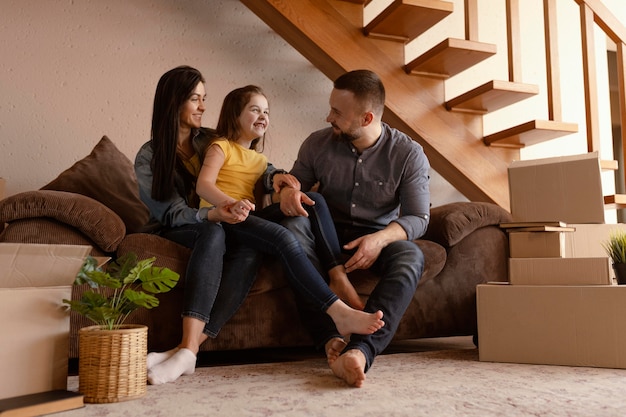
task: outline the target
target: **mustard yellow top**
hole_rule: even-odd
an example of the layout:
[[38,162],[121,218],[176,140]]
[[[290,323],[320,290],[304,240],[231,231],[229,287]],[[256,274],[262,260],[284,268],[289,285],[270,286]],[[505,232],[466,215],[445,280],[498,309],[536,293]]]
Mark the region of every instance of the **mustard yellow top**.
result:
[[[219,145],[225,156],[224,163],[219,172],[216,181],[216,186],[223,192],[236,200],[247,199],[254,203],[254,191],[256,183],[264,173],[267,167],[267,157],[253,149],[247,149],[235,142],[224,139],[219,139],[212,143]],[[210,205],[206,201],[202,201],[200,206],[205,206]]]

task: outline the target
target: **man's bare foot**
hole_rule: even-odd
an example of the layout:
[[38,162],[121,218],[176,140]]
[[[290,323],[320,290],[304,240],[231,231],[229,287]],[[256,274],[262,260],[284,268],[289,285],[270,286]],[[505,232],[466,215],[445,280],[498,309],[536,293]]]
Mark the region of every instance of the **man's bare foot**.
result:
[[336,337],[329,340],[325,345],[325,349],[327,360],[330,366],[341,354],[341,353],[347,344],[345,340],[341,338]]
[[362,311],[356,310],[350,307],[341,300],[336,300],[326,311],[333,319],[338,331],[341,335],[358,334],[367,335],[375,332],[384,326],[383,316],[383,312],[379,310],[374,313],[369,313]]
[[364,369],[365,369],[366,360],[363,352],[357,349],[351,349],[338,357],[334,362],[330,364],[331,369],[337,377],[344,380],[350,385],[358,388],[362,386],[366,378]]
[[359,310],[364,310],[365,305],[361,299],[353,286],[350,281],[346,278],[344,279],[331,279],[329,286],[332,291],[342,300],[347,304],[353,308]]

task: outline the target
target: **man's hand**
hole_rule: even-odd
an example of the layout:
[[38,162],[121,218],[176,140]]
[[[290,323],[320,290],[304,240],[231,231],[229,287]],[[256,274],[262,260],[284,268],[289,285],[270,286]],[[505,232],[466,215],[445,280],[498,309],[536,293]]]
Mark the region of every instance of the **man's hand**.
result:
[[369,269],[377,259],[385,245],[383,241],[379,239],[377,233],[371,233],[373,234],[368,234],[354,240],[344,245],[344,249],[351,250],[358,248],[351,258],[344,265],[347,273],[353,272],[354,270],[361,269]]
[[358,269],[369,269],[378,258],[383,248],[395,241],[407,239],[407,235],[404,229],[396,222],[390,222],[385,229],[369,234],[365,235],[350,242],[344,245],[344,249],[351,250],[358,248],[351,258],[345,263],[346,272],[351,272]]
[[273,187],[275,192],[278,193],[280,192],[282,188],[289,187],[299,190],[301,189],[301,185],[298,179],[294,176],[285,172],[284,174],[275,174],[273,178]]
[[308,217],[307,211],[303,208],[302,203],[310,206],[314,205],[314,201],[309,198],[306,194],[297,189],[290,187],[284,187],[280,192],[280,206],[282,213],[286,216],[301,216]]

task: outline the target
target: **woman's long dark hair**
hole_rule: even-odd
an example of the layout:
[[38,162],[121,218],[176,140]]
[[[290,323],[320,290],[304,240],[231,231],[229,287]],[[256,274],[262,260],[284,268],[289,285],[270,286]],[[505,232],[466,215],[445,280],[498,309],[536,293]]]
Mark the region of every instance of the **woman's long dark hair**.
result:
[[[252,96],[258,94],[266,97],[261,88],[253,85],[249,85],[244,87],[238,88],[228,93],[224,99],[220,113],[217,126],[215,130],[219,136],[231,140],[236,140],[241,134],[241,127],[239,124],[239,117]],[[253,140],[251,144],[251,148],[261,152],[265,135],[262,136]]]
[[179,66],[165,73],[160,79],[157,85],[154,100],[151,133],[151,141],[153,152],[151,167],[153,175],[152,188],[152,198],[161,201],[171,197],[174,192],[183,190],[177,190],[176,173],[182,176],[185,184],[189,184],[192,179],[183,177],[189,175],[176,155],[177,139],[180,120],[180,112],[184,104],[188,100],[198,84],[205,81],[203,76],[197,69],[187,66]]

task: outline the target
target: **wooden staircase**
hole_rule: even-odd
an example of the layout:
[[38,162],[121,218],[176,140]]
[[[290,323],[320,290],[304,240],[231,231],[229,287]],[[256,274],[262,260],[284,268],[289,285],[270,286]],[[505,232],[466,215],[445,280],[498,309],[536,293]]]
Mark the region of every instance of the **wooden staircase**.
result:
[[[374,0],[240,0],[332,80],[347,70],[368,67],[380,75],[387,89],[385,121],[409,134],[423,146],[434,169],[470,200],[493,202],[509,210],[507,167],[511,161],[519,158],[519,149],[579,131],[577,124],[561,120],[561,110],[556,37],[556,0],[544,0],[547,79],[549,119],[528,121],[485,136],[482,130],[482,116],[539,94],[539,86],[525,83],[520,79],[520,27],[519,0],[506,0],[508,80],[492,80],[477,86],[468,86],[468,91],[446,101],[444,95],[445,81],[498,53],[496,45],[478,41],[478,0],[464,0],[463,10],[456,12],[452,2],[441,0],[393,0],[368,22],[364,22],[366,9]],[[589,28],[589,21],[594,21],[617,43],[621,65],[620,91],[623,104],[625,76],[623,46],[626,35],[622,26],[598,0],[570,0],[580,4],[583,45],[588,45],[592,39],[593,27]],[[452,13],[464,13],[465,39],[447,38],[405,64],[405,45],[425,33]],[[594,76],[591,59],[585,61],[588,145],[588,152],[599,151],[598,127],[594,125],[594,90],[588,77]],[[626,198],[612,196],[606,202],[618,207]],[[616,169],[616,161],[602,161],[603,168]],[[622,126],[626,126],[626,110],[621,109]],[[590,47],[586,47],[587,55],[594,54]]]

